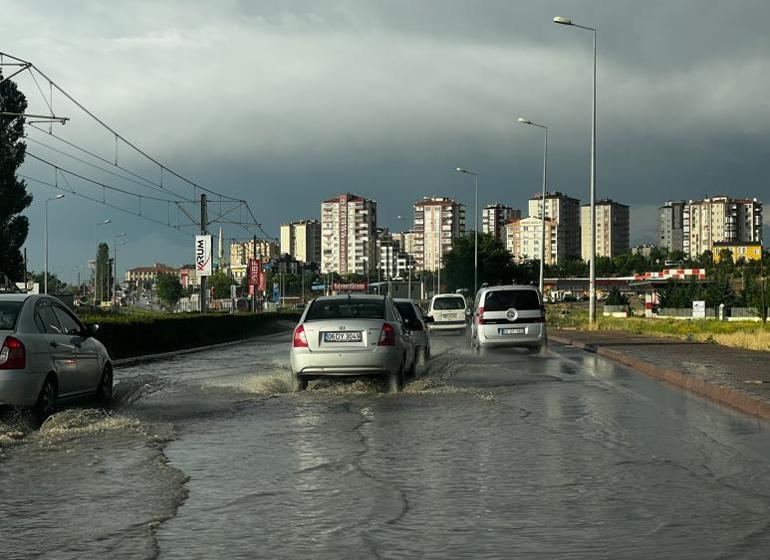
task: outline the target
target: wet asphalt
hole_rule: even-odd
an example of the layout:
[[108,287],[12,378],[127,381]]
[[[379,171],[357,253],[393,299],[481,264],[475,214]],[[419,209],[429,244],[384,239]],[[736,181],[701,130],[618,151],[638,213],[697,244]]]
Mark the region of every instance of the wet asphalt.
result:
[[0,425],[0,529],[2,558],[390,558],[767,558],[770,540],[770,425],[699,399],[591,354],[555,344],[541,356],[510,349],[478,357],[468,351],[464,336],[435,336],[432,359],[400,394],[387,394],[375,383],[316,382],[304,393],[295,393],[288,365],[289,335],[279,335],[116,371],[116,405],[107,413],[82,402],[59,413],[37,430],[22,415],[6,412]]

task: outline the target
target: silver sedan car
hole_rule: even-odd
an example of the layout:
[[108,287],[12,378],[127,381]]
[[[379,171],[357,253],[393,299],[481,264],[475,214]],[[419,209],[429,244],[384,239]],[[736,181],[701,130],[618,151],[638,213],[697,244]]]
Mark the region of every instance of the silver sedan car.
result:
[[104,404],[112,398],[112,366],[107,349],[91,335],[95,329],[88,330],[72,312],[59,300],[50,296],[19,294],[0,294],[0,404],[22,407],[32,407],[44,418],[55,410],[58,399],[91,395],[96,395]]
[[373,295],[338,295],[316,298],[307,307],[294,331],[291,352],[291,362],[292,370],[297,379],[300,390],[307,388],[308,381],[316,378],[327,377],[374,375],[387,378],[390,392],[396,392],[403,387],[405,372],[414,373],[415,363],[415,349],[411,333],[400,316],[390,297]]

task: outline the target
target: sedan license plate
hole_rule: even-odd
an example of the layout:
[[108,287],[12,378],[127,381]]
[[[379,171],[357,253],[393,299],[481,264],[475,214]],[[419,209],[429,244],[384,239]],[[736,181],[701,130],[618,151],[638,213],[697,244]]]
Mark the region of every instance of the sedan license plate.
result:
[[499,328],[498,331],[500,335],[525,334],[526,330],[525,328]]
[[323,332],[323,341],[326,343],[353,342],[362,342],[362,331],[344,331],[342,332]]

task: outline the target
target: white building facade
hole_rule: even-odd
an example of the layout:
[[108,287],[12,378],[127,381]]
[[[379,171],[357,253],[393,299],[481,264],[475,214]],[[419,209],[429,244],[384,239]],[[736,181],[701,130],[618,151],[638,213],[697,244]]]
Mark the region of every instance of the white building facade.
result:
[[376,271],[377,260],[376,247],[376,202],[349,193],[321,202],[321,271],[327,273],[370,275]]
[[465,234],[465,205],[446,197],[427,197],[414,205],[414,221],[413,230],[416,234],[413,247],[416,265],[416,269],[434,271],[443,266],[443,257],[451,250],[452,240]]

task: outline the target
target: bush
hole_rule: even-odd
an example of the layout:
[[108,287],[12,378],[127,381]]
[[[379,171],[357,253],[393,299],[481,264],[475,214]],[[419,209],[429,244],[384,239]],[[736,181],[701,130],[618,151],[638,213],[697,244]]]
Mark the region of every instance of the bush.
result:
[[605,301],[605,305],[616,306],[627,306],[629,302],[628,297],[620,292],[620,290],[616,287],[612,287]]
[[300,315],[296,313],[272,313],[240,315],[210,314],[200,315],[145,313],[102,315],[88,315],[81,318],[87,324],[99,323],[100,329],[96,336],[107,348],[112,359],[116,359],[168,352],[239,340],[289,329],[287,322],[296,324]]

